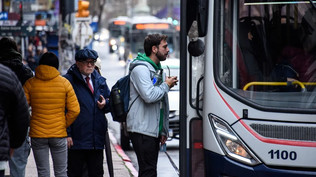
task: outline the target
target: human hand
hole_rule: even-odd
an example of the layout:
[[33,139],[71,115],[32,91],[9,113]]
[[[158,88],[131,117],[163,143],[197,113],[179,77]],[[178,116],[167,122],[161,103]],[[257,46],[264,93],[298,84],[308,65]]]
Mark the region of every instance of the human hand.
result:
[[296,79],[292,78],[287,78],[287,81],[293,82],[294,81],[298,81]]
[[160,140],[161,146],[164,145],[167,139],[167,136],[162,135]]
[[178,81],[177,76],[172,76],[174,77],[166,77],[165,83],[166,82],[168,84],[169,88],[175,87],[174,86],[175,84],[176,86]]
[[[287,82],[290,82],[299,81],[293,78],[287,78]],[[298,86],[296,83],[294,87],[297,88]]]
[[72,145],[73,147],[73,142],[71,137],[67,137],[67,145],[69,150]]
[[105,98],[101,95],[100,96],[98,102],[97,100],[98,107],[99,109],[103,109],[103,108],[106,104]]

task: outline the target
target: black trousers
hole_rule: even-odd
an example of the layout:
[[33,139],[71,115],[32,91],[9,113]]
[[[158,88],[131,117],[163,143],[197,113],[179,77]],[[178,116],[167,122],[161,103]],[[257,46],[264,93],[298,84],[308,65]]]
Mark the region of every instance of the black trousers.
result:
[[133,147],[137,157],[139,168],[139,177],[157,177],[157,164],[158,160],[159,148],[160,139],[158,138],[152,137],[145,135],[137,133],[130,133],[129,131],[129,135],[133,145]]
[[89,177],[103,177],[104,172],[103,167],[103,158],[104,160],[103,154],[103,150],[90,150],[72,149],[68,149],[68,177],[82,177],[84,164],[86,164],[88,171]]

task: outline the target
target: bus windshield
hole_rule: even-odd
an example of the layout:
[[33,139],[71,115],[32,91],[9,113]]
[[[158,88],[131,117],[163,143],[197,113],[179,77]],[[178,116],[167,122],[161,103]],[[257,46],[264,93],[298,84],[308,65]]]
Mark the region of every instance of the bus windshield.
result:
[[179,41],[178,35],[178,31],[176,31],[176,26],[174,25],[170,22],[165,19],[160,19],[154,16],[136,16],[131,19],[131,29],[130,29],[128,34],[125,35],[127,45],[126,50],[130,52],[132,56],[132,58],[135,58],[138,53],[144,53],[144,41],[145,37],[149,34],[155,34],[155,33],[167,35],[168,36],[167,41],[169,50],[169,57],[176,58],[178,58],[179,54],[178,55],[179,48],[178,39]]
[[110,31],[110,36],[113,37],[117,38],[123,35],[123,31],[120,29],[110,29],[109,33]]
[[120,36],[124,36],[125,33],[129,30],[130,26],[130,19],[128,17],[122,16],[118,16],[120,17],[109,19],[108,31],[109,30],[110,37],[119,38]]
[[218,18],[222,23],[218,29],[221,33],[219,57],[215,57],[217,63],[215,68],[217,79],[229,93],[237,95],[251,104],[255,104],[263,107],[276,109],[281,108],[289,108],[310,110],[316,108],[316,10],[308,1],[301,3],[303,1],[287,1],[287,3],[272,3],[268,1],[247,0],[243,1],[225,0],[227,1],[221,1],[222,13]]
[[133,30],[131,34],[131,44],[132,42],[131,49],[132,53],[144,53],[144,41],[145,37],[149,34],[159,33],[160,34],[164,34],[168,36],[167,43],[168,43],[168,47],[170,51],[169,53],[172,54],[174,50],[174,46],[173,35],[174,35],[171,31],[170,33],[162,31],[155,31],[137,30]]

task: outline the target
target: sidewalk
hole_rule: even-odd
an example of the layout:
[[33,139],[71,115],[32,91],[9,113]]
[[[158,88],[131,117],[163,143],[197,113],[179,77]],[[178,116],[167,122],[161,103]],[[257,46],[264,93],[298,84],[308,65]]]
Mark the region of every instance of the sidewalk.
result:
[[[137,172],[133,166],[130,160],[125,154],[123,150],[121,148],[116,142],[117,142],[113,135],[109,132],[111,143],[111,149],[113,161],[114,172],[114,176],[117,177],[131,177],[138,176]],[[29,156],[28,161],[26,168],[25,177],[37,177],[37,171],[32,151],[31,152]],[[108,168],[106,161],[106,157],[104,153],[104,177],[109,177]],[[50,158],[50,169],[51,177],[55,176],[54,175],[52,162],[51,155]],[[5,170],[5,175],[9,175],[9,168]]]

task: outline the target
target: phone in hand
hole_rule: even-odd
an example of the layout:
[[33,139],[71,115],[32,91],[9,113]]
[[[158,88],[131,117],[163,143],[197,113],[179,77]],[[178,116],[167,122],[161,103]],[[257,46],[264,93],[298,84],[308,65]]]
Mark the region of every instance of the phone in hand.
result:
[[166,143],[162,144],[164,145],[160,145],[160,152],[166,152]]
[[99,99],[99,100],[97,101],[102,102],[102,98],[100,94]]

